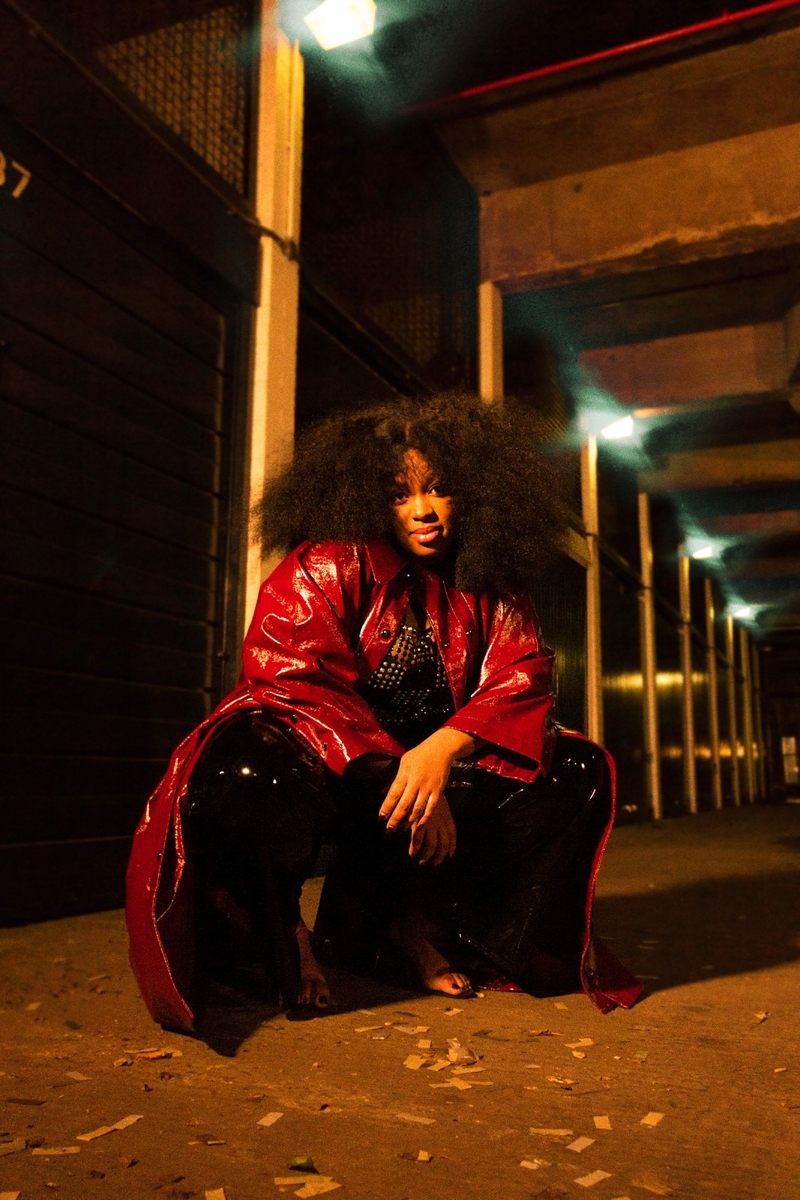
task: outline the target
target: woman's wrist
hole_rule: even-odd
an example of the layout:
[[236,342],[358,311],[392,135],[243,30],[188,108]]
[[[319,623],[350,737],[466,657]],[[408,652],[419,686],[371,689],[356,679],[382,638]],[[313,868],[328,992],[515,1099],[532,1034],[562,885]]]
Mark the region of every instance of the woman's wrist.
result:
[[449,726],[443,726],[431,736],[431,740],[435,740],[437,744],[448,756],[451,762],[461,761],[470,757],[478,751],[483,743],[465,732]]

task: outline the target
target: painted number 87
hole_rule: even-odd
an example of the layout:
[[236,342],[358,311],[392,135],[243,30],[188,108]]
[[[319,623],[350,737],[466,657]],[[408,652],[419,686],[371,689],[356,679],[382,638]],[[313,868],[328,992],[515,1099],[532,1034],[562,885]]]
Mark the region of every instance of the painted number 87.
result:
[[19,198],[25,190],[31,178],[31,172],[14,160],[9,163],[5,155],[0,150],[0,188],[11,186],[13,181],[9,176],[12,171],[20,175],[11,191],[12,198]]

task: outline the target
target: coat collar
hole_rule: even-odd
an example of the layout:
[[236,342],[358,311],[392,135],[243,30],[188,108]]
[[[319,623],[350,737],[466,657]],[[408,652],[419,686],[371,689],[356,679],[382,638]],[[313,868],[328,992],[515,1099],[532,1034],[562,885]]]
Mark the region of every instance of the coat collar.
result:
[[407,564],[405,559],[401,555],[388,541],[373,539],[364,543],[365,552],[368,560],[372,574],[377,583],[382,584],[386,583],[406,568]]

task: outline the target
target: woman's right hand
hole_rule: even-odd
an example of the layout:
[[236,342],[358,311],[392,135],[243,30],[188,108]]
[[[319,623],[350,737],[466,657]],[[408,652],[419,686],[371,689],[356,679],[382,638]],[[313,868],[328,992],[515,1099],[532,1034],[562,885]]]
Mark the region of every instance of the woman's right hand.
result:
[[456,828],[447,799],[442,795],[435,807],[429,814],[425,822],[412,824],[409,854],[418,860],[421,866],[429,862],[434,866],[438,866],[448,857],[452,857],[456,850]]

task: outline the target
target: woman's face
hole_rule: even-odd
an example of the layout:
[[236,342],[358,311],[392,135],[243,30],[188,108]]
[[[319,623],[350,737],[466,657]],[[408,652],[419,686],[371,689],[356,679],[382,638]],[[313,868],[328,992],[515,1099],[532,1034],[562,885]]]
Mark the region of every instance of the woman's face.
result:
[[455,504],[452,497],[446,494],[439,480],[420,453],[412,449],[405,455],[404,470],[397,478],[393,506],[394,532],[401,549],[406,554],[419,560],[436,561],[453,545],[455,532]]

